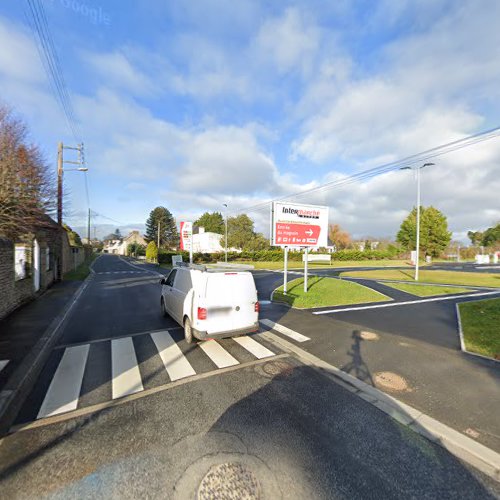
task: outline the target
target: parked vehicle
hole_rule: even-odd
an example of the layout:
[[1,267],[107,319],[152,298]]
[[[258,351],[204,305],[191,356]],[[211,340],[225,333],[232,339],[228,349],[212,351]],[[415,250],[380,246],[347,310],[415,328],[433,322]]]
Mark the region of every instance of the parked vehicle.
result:
[[161,297],[161,310],[164,316],[169,315],[184,328],[185,339],[190,344],[194,339],[221,338],[235,336],[257,331],[259,327],[258,319],[259,311],[259,305],[256,288],[253,276],[248,270],[252,266],[240,266],[233,264],[211,267],[180,263],[167,276],[160,281],[162,286]]

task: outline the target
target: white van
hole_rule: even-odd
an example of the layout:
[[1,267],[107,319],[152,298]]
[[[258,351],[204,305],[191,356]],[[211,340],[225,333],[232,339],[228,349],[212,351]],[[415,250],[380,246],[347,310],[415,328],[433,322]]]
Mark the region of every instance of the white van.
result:
[[164,316],[169,315],[184,328],[186,342],[191,343],[195,337],[200,340],[208,338],[219,338],[235,336],[257,331],[259,327],[258,317],[259,313],[259,305],[256,288],[253,276],[248,270],[252,266],[239,266],[232,264],[211,268],[204,266],[183,263],[179,263],[166,278],[162,278],[160,282],[162,286],[161,297],[161,310]]

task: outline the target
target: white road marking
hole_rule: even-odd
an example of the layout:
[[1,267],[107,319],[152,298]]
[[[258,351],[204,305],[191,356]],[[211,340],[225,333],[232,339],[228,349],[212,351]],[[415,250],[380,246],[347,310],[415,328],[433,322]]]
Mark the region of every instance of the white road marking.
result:
[[9,362],[9,360],[0,360],[0,372],[4,369]]
[[399,302],[377,305],[361,306],[330,310],[318,311],[314,311],[313,314],[317,315],[352,311],[370,309],[374,309],[407,305],[441,301],[472,297],[486,296],[500,294],[500,289],[499,291],[487,292],[471,294],[462,295],[458,295],[443,297],[438,297],[426,299],[410,301]]
[[115,399],[144,390],[134,348],[132,337],[111,340],[112,368],[112,397]]
[[216,365],[218,368],[222,368],[239,364],[238,360],[237,360],[219,344],[214,340],[210,340],[200,343],[199,345],[201,348],[210,358]]
[[84,372],[89,350],[89,344],[81,346],[71,347],[66,349],[57,368],[39,411],[37,418],[42,418],[77,409]]
[[189,376],[196,375],[196,373],[178,346],[169,333],[165,331],[152,333],[151,336],[157,348],[166,370],[172,381],[184,378]]
[[232,339],[245,349],[255,356],[256,358],[261,359],[274,356],[275,354],[264,346],[256,341],[250,337],[246,336],[242,336],[240,337],[236,337]]
[[271,328],[280,333],[293,339],[298,342],[304,342],[310,340],[310,338],[303,335],[289,328],[274,322],[268,319],[259,320],[261,323]]

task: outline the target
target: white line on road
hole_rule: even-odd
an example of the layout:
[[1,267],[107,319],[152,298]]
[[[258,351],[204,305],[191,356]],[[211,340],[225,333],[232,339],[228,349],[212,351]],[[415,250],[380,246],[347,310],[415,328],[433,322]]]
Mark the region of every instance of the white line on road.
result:
[[218,368],[222,368],[239,364],[238,360],[237,360],[219,344],[214,340],[209,340],[200,343],[199,345],[204,352],[208,355]]
[[196,373],[178,346],[169,333],[165,331],[152,333],[151,336],[157,348],[166,370],[171,380],[173,381],[190,376],[196,375]]
[[89,345],[84,345],[66,349],[57,368],[39,411],[37,418],[42,418],[73,410],[77,408],[84,372],[89,350]]
[[9,360],[0,360],[0,372],[4,369],[9,362]]
[[246,336],[236,337],[233,340],[243,347],[245,349],[255,356],[256,358],[261,359],[268,357],[274,356],[274,353],[261,344],[256,341],[250,337]]
[[263,319],[259,321],[265,325],[276,331],[297,341],[298,342],[304,342],[310,340],[310,338],[303,335],[289,328],[274,322],[268,319]]
[[115,399],[144,390],[134,348],[132,337],[117,339],[111,341],[112,367],[112,397]]
[[369,309],[374,309],[407,305],[443,301],[463,298],[484,296],[500,294],[500,289],[499,291],[479,293],[470,294],[462,295],[458,295],[443,297],[438,297],[419,300],[411,301],[397,302],[385,304],[353,307],[338,309],[319,311],[314,311],[313,314],[316,315],[353,311]]
[[119,255],[119,259],[126,264],[134,268],[138,269],[143,272],[150,273],[151,273],[157,276],[164,277],[164,275],[156,271],[143,267],[142,268],[137,265],[131,263],[127,261],[120,256]]

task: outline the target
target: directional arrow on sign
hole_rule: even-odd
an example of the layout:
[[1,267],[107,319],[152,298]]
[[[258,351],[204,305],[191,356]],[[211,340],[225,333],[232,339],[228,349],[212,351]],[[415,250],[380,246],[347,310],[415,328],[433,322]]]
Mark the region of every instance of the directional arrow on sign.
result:
[[307,232],[306,230],[305,232],[308,236],[312,236],[313,234],[313,232],[310,228]]

